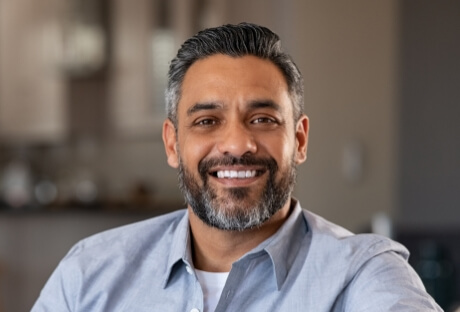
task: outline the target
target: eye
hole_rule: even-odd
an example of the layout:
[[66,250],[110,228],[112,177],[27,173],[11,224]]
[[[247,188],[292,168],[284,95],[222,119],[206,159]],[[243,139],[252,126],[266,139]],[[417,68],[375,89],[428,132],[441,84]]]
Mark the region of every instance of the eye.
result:
[[210,126],[215,125],[219,122],[215,119],[211,118],[204,118],[197,120],[194,124],[194,125],[199,126]]
[[257,117],[251,121],[251,123],[256,124],[276,123],[277,122],[274,118],[264,117]]

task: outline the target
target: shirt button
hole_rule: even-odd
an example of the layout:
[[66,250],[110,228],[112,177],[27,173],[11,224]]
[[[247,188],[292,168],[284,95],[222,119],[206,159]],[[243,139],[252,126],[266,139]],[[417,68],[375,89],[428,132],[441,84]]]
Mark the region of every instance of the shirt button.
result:
[[[191,267],[187,266],[186,267],[186,271],[190,274],[192,275],[193,273],[193,271]],[[190,312],[199,312],[199,311],[195,309]]]
[[189,311],[191,312],[200,312],[199,309],[195,308],[194,308]]

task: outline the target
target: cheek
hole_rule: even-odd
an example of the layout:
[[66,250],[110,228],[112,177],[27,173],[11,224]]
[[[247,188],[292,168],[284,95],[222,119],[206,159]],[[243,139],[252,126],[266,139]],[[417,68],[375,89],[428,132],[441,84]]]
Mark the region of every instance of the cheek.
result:
[[294,140],[289,140],[286,138],[283,140],[277,141],[277,144],[272,144],[268,150],[270,157],[274,158],[279,168],[279,172],[284,172],[289,169],[290,169],[293,164],[293,160],[295,155],[295,147]]
[[181,157],[182,162],[191,170],[196,170],[198,167],[198,163],[208,155],[212,149],[212,145],[210,140],[200,139],[194,138],[191,136],[184,135],[182,143],[179,139],[179,149]]
[[273,134],[265,137],[261,142],[263,147],[268,151],[270,155],[278,161],[282,162],[288,159],[290,160],[295,149],[295,138],[287,134],[281,134],[277,135]]

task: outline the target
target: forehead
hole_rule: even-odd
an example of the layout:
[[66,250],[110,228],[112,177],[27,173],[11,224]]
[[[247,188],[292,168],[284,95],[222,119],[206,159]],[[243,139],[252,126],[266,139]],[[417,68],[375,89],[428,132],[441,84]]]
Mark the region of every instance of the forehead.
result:
[[250,55],[239,57],[233,57],[220,54],[216,54],[203,59],[199,60],[192,64],[186,73],[182,84],[181,93],[181,98],[179,102],[179,110],[199,102],[210,102],[221,101],[236,102],[240,103],[255,100],[270,100],[282,105],[287,104],[291,106],[286,80],[281,71],[277,66],[270,61],[254,56]]

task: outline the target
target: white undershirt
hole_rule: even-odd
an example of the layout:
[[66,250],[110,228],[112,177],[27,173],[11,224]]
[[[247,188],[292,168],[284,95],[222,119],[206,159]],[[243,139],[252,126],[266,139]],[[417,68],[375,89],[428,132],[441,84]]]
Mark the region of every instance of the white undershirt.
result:
[[197,277],[199,281],[203,291],[204,299],[204,312],[214,312],[220,298],[221,294],[226,282],[229,272],[208,272],[195,269]]

